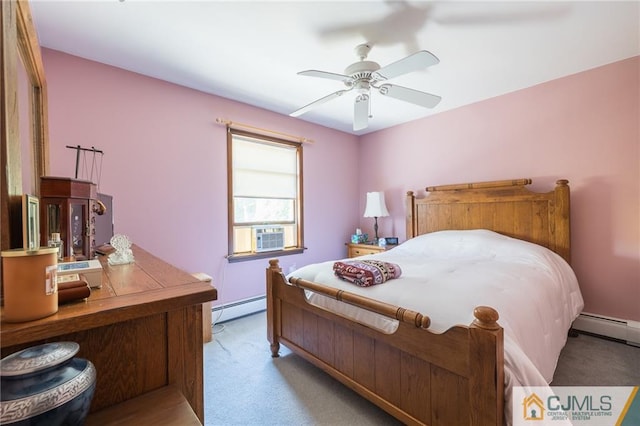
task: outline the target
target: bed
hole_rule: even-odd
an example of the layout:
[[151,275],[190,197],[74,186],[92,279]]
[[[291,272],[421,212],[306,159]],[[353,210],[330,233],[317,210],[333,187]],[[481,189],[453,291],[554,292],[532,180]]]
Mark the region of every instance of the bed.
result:
[[[407,242],[381,254],[360,258],[396,262],[404,269],[401,278],[371,287],[360,287],[331,277],[331,262],[306,266],[286,277],[275,259],[270,260],[266,278],[268,335],[272,356],[277,357],[281,343],[406,424],[449,425],[502,425],[511,421],[510,389],[516,385],[540,386],[549,383],[572,321],[582,309],[582,299],[570,263],[569,187],[567,180],[559,180],[552,191],[544,193],[529,192],[530,179],[511,180],[428,187],[422,199],[408,191],[406,203]],[[458,264],[452,269],[444,264],[435,265],[445,274],[431,278],[438,283],[454,272],[469,282],[493,269],[489,261],[511,257],[523,247],[525,259],[517,262],[531,263],[529,256],[538,256],[551,261],[551,265],[529,267],[530,272],[505,275],[507,283],[531,282],[521,291],[492,287],[493,277],[487,277],[488,287],[471,298],[463,288],[446,292],[441,287],[429,298],[435,302],[425,311],[415,297],[408,297],[404,287],[421,265],[401,255],[413,255],[441,240],[450,247],[425,253],[429,261],[439,262],[462,251],[479,269]],[[561,289],[558,297],[550,288],[537,297],[533,288],[552,269],[562,270],[564,275],[554,281]],[[391,293],[398,297],[382,297],[380,291],[385,286],[397,286]],[[520,310],[524,312],[524,320],[515,318]],[[499,310],[509,313],[500,320]],[[515,301],[524,294],[527,300]],[[537,254],[527,254],[531,247]],[[539,354],[550,352],[546,358]]]

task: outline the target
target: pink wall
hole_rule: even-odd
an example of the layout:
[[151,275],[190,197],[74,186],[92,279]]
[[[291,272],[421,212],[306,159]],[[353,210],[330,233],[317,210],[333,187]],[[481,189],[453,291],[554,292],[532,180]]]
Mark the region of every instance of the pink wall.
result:
[[[212,276],[219,291],[219,304],[264,294],[264,272],[269,263],[265,260],[227,264],[225,257],[227,253],[227,183],[225,127],[215,124],[218,117],[314,139],[316,143],[304,146],[305,244],[308,248],[304,254],[280,258],[283,269],[345,255],[345,241],[357,224],[360,214],[358,204],[352,201],[359,196],[357,171],[358,149],[357,137],[311,124],[295,119],[130,72],[43,48],[43,59],[48,83],[51,175],[74,177],[76,152],[64,147],[68,145],[94,146],[105,152],[99,191],[113,196],[115,232],[128,235],[135,243],[163,259],[187,271],[204,272]],[[92,159],[87,155],[89,171]]]
[[[588,71],[361,137],[361,163],[371,166],[360,170],[360,191],[384,190],[392,217],[379,220],[381,234],[405,236],[404,197],[407,190],[419,191],[430,185],[526,177],[533,179],[533,190],[548,191],[559,178],[569,179],[572,193],[572,264],[578,277],[585,300],[585,311],[640,322],[640,57],[630,59]],[[361,219],[362,227],[371,226],[366,219]]]
[[358,138],[309,123],[44,48],[43,55],[49,89],[52,175],[73,176],[75,156],[65,145],[94,146],[105,151],[100,191],[114,196],[116,232],[129,235],[135,243],[187,271],[201,271],[213,276],[220,293],[219,304],[264,294],[264,261],[226,264],[226,143],[224,127],[214,124],[217,116],[315,139],[316,143],[305,147],[305,254],[281,258],[283,268],[344,256],[344,243],[357,225],[372,234],[373,220],[362,218],[366,191],[384,190],[391,217],[379,219],[380,235],[405,236],[404,196],[407,190],[418,191],[428,185],[524,177],[534,178],[533,190],[549,190],[558,178],[569,179],[572,191],[572,227],[573,263],[584,294],[587,312],[640,321],[640,132],[639,128],[640,58],[630,59]]

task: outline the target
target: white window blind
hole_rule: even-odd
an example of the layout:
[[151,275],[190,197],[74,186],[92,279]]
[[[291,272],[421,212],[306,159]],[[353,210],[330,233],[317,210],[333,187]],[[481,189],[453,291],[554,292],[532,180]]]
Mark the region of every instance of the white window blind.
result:
[[297,181],[298,177],[297,162],[297,148],[288,146],[268,144],[242,136],[234,135],[232,160],[233,164],[233,197],[285,198],[294,200],[297,196]]

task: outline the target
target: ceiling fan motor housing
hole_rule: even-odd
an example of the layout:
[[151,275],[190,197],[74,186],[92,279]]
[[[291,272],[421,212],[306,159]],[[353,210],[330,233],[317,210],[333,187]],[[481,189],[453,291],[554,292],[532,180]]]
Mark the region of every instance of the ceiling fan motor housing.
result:
[[366,78],[371,78],[371,74],[376,71],[380,69],[380,65],[378,63],[371,61],[359,61],[348,66],[345,70],[345,74],[350,76],[355,79]]

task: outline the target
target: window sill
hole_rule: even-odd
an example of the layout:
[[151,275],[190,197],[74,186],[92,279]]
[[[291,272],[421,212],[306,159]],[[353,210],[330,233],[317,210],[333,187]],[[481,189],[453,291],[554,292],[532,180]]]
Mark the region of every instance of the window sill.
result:
[[226,256],[229,263],[233,263],[247,261],[262,259],[273,258],[303,253],[306,248],[292,248],[288,249],[265,252],[257,253],[235,254]]

